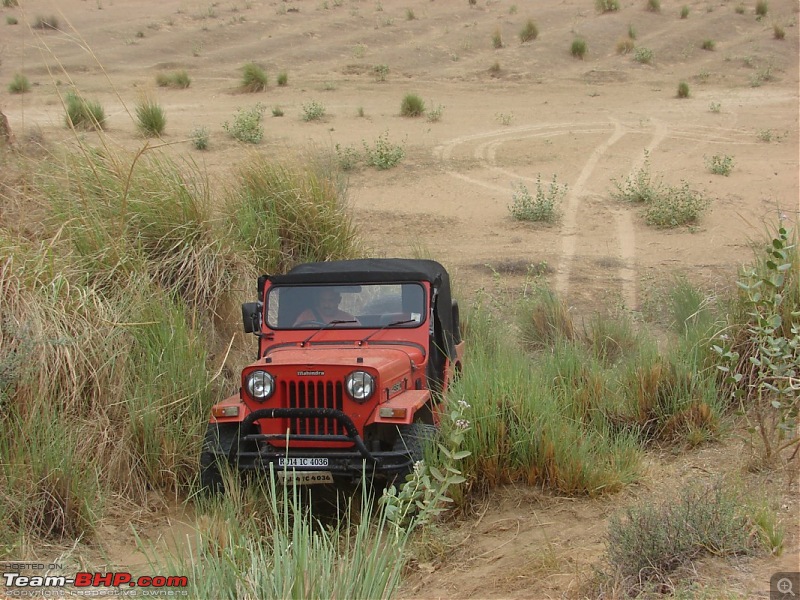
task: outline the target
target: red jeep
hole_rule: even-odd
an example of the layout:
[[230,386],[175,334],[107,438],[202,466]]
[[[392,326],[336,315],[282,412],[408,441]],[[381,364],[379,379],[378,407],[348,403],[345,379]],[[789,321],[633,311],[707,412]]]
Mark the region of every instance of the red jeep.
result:
[[242,369],[240,392],[213,406],[200,460],[202,486],[208,490],[221,491],[220,460],[241,471],[273,469],[281,480],[305,484],[357,481],[366,472],[371,478],[388,479],[407,474],[421,457],[424,444],[435,434],[449,382],[461,368],[463,345],[459,332],[457,303],[452,300],[447,271],[436,261],[404,259],[366,259],[302,264],[284,275],[258,277],[258,301],[241,306],[245,331],[259,337],[256,361]]

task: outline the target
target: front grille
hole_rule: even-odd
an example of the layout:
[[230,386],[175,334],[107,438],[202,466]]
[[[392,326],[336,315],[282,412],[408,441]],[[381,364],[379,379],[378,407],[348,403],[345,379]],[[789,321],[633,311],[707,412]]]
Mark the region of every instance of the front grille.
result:
[[[286,388],[284,391],[288,408],[319,408],[343,410],[343,385],[341,381],[315,381],[298,381],[282,382]],[[290,418],[289,423],[290,434],[331,435],[346,435],[346,430],[339,422],[332,419],[318,418]]]

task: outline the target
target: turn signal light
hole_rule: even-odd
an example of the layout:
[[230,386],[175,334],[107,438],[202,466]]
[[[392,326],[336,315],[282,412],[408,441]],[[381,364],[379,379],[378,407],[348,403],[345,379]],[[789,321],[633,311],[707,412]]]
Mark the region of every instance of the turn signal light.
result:
[[239,414],[239,406],[235,405],[230,405],[226,406],[216,406],[212,408],[212,415],[217,418],[226,417],[237,417]]
[[379,410],[379,416],[382,418],[392,418],[405,419],[407,414],[407,409],[403,408],[381,407]]

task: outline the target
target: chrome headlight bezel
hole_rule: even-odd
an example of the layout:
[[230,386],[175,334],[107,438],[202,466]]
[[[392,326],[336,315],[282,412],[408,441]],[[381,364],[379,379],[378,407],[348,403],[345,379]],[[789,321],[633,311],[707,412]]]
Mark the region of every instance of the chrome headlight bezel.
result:
[[375,377],[365,371],[360,370],[349,373],[345,379],[345,388],[347,393],[350,398],[359,403],[363,403],[369,400],[374,394],[376,387]]
[[262,370],[255,370],[247,375],[245,382],[246,389],[249,396],[258,402],[264,402],[272,396],[275,390],[275,380],[273,375],[266,371]]

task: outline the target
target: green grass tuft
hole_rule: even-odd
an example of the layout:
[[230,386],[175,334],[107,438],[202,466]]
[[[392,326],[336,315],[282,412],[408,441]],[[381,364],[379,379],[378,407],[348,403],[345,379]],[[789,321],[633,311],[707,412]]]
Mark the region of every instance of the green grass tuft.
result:
[[425,113],[425,104],[421,97],[415,94],[410,93],[405,95],[401,102],[400,115],[406,117],[419,117]]
[[661,12],[661,5],[660,0],[647,0],[646,5],[646,10],[650,12],[659,13]]
[[267,87],[268,81],[268,77],[263,68],[253,62],[245,64],[242,68],[242,76],[241,91],[252,93],[264,91]]
[[278,86],[283,87],[287,85],[288,83],[288,73],[285,71],[281,71],[277,76],[277,77],[276,81]]
[[677,97],[683,99],[690,97],[690,90],[689,86],[687,82],[681,81],[678,86],[677,91]]
[[66,108],[66,114],[65,119],[67,127],[71,128],[91,130],[102,130],[105,125],[106,119],[104,110],[98,102],[89,101],[73,92],[69,92],[64,99]]
[[166,87],[180,89],[190,88],[191,80],[188,74],[185,70],[181,70],[170,73],[160,73],[156,75],[156,82],[159,87]]
[[756,2],[755,13],[757,17],[762,18],[767,15],[768,11],[768,4],[767,0],[759,0]]
[[536,24],[532,19],[528,19],[525,25],[520,32],[519,36],[522,43],[534,40],[538,37],[538,28]]
[[150,137],[160,137],[164,132],[166,125],[166,117],[163,108],[153,100],[146,99],[136,106],[136,110],[137,126],[144,135]]
[[595,0],[595,7],[598,12],[602,13],[615,12],[620,9],[620,5],[618,0]]
[[571,44],[570,51],[572,56],[579,59],[583,60],[588,50],[587,42],[583,38],[577,37],[579,38],[575,38]]
[[8,86],[9,93],[16,94],[20,94],[29,92],[31,88],[30,82],[25,75],[20,73],[16,73],[12,79]]

